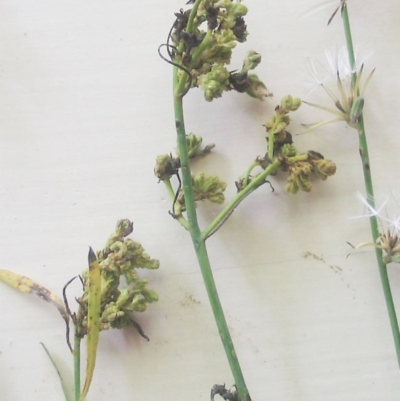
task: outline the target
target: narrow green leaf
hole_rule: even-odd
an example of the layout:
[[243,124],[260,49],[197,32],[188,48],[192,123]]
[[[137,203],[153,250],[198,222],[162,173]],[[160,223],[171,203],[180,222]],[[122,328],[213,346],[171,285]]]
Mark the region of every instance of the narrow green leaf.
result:
[[92,379],[96,361],[97,349],[99,337],[100,325],[100,314],[101,292],[101,275],[100,266],[93,250],[90,248],[88,257],[89,267],[89,272],[88,311],[87,355],[86,376],[84,386],[80,397],[80,401],[84,401],[85,398],[89,390]]
[[71,393],[67,387],[67,385],[61,374],[60,370],[57,365],[55,361],[52,357],[49,351],[45,345],[43,344],[45,343],[40,343],[41,345],[44,349],[51,362],[57,373],[59,377],[61,386],[63,391],[64,395],[66,401],[70,401],[72,400]]

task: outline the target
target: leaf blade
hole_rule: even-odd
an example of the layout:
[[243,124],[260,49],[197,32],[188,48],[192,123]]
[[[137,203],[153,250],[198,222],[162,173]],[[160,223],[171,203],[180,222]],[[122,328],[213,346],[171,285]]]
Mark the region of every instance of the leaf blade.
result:
[[45,301],[56,307],[59,312],[64,320],[68,324],[69,320],[69,316],[66,309],[64,302],[53,293],[46,288],[29,278],[10,271],[4,269],[0,269],[0,281],[2,281],[6,284],[22,292],[27,293],[32,293],[38,296]]
[[87,359],[85,383],[80,396],[80,401],[83,401],[88,393],[93,376],[96,360],[98,342],[99,338],[100,324],[101,285],[101,271],[99,263],[93,250],[90,247],[88,256],[89,270],[88,281],[89,279],[88,304],[88,315],[87,319],[88,323],[87,330]]

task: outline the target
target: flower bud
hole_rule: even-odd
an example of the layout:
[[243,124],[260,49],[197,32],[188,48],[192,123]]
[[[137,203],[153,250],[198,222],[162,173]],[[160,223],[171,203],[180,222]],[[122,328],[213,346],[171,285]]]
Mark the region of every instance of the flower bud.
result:
[[156,161],[156,165],[154,169],[154,173],[157,177],[158,179],[162,181],[167,180],[173,175],[176,173],[176,169],[174,169],[173,160],[174,159],[170,156],[172,155],[165,154],[157,156]]
[[335,163],[329,160],[325,159],[319,159],[312,162],[313,168],[313,172],[317,174],[321,179],[325,180],[330,176],[334,175],[336,171],[336,167]]
[[192,134],[187,135],[186,137],[186,141],[187,145],[188,153],[189,158],[194,156],[201,145],[202,143],[202,138],[195,135],[191,133]]
[[229,73],[226,68],[222,65],[217,64],[212,67],[210,72],[206,74],[199,77],[199,83],[202,87],[204,91],[206,101],[211,101],[214,99],[222,96],[223,91],[228,89],[229,85]]
[[271,94],[269,93],[267,88],[264,83],[260,80],[256,74],[249,74],[248,77],[249,86],[246,92],[249,96],[262,100],[266,97],[271,96]]
[[219,176],[207,176],[203,173],[200,173],[192,178],[193,182],[193,186],[195,194],[195,200],[204,200],[206,199],[214,203],[220,204],[224,202],[225,198],[223,193],[226,188],[226,183],[220,180]]
[[261,55],[258,53],[254,51],[250,51],[246,56],[243,64],[242,71],[243,72],[247,72],[250,70],[254,69],[258,66],[261,61]]
[[120,237],[122,238],[127,236],[131,234],[133,231],[133,222],[127,219],[122,219],[118,221],[116,227],[116,234]]
[[286,111],[287,112],[292,111],[296,111],[301,105],[301,99],[297,98],[294,98],[290,95],[286,95],[288,96],[283,97],[281,101],[281,107],[282,111]]

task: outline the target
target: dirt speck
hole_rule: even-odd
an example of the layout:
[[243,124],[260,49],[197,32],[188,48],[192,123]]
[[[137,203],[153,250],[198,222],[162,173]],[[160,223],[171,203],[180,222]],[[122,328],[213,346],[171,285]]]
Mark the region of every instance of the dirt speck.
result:
[[201,304],[201,302],[193,297],[191,294],[187,293],[186,292],[183,298],[179,303],[182,307],[189,307]]
[[323,257],[323,255],[316,255],[316,254],[309,251],[305,251],[307,252],[303,252],[302,257],[306,259],[309,258],[311,258],[320,261],[324,263],[326,263]]

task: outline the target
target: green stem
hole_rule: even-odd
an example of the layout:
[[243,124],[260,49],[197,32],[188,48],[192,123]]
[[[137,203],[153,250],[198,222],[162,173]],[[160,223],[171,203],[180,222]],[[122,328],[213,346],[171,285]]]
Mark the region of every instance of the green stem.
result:
[[186,28],[186,32],[189,33],[191,33],[194,28],[194,19],[197,13],[197,10],[200,4],[203,0],[196,0],[192,8],[191,12],[189,16],[188,23]]
[[193,53],[191,62],[189,70],[195,68],[199,58],[211,42],[212,38],[212,33],[213,31],[209,29],[206,35],[202,41]]
[[[193,6],[188,19],[188,23],[186,29],[186,31],[189,35],[194,29],[194,19],[196,16],[198,7],[203,0],[196,0]],[[180,80],[174,86],[174,96],[178,96],[183,92],[187,82],[188,78],[187,74],[185,73],[186,74],[182,75]],[[183,42],[179,45],[178,49],[181,54],[184,50],[185,46]],[[202,43],[206,41],[204,38]],[[206,42],[208,42],[208,38]]]
[[[187,221],[181,213],[180,209],[177,214],[178,215],[172,216],[187,230],[189,230],[189,226]],[[175,193],[172,187],[170,179],[163,181],[172,200],[173,202],[175,199]],[[174,211],[177,212],[177,210]]]
[[177,139],[181,165],[183,188],[190,232],[205,286],[214,316],[225,351],[231,370],[239,396],[239,401],[250,401],[250,397],[240,366],[230,334],[220,301],[213,276],[207,251],[205,241],[202,237],[197,218],[195,201],[191,175],[184,122],[182,96],[176,89],[178,83],[177,74],[177,69],[175,66],[174,71],[174,100],[175,122],[177,135]]
[[80,349],[81,339],[75,335],[74,338],[74,353],[73,351],[74,359],[74,387],[75,401],[79,401],[80,397],[80,391],[81,387],[80,382]]
[[256,162],[258,161],[254,161],[249,167],[246,171],[243,178],[243,184],[248,185],[250,178],[251,173],[255,167],[256,167],[260,164]]
[[263,172],[258,175],[242,190],[238,193],[235,197],[216,217],[210,224],[202,233],[202,238],[205,240],[221,226],[226,220],[238,205],[252,192],[258,187],[264,183],[267,176],[276,171],[280,163],[279,159],[275,159]]
[[[375,247],[375,251],[383,290],[390,321],[399,367],[400,367],[400,332],[395,308],[392,295],[388,274],[387,267],[383,259],[383,255],[381,249]],[[375,202],[369,156],[366,134],[364,124],[363,117],[361,114],[357,127],[359,138],[359,148],[362,164],[368,204],[375,210]],[[355,72],[355,60],[348,11],[345,3],[342,15],[350,64]],[[370,226],[374,244],[376,244],[379,236],[378,222],[376,216],[372,215],[370,218]],[[357,73],[353,72],[353,83],[357,78]]]

